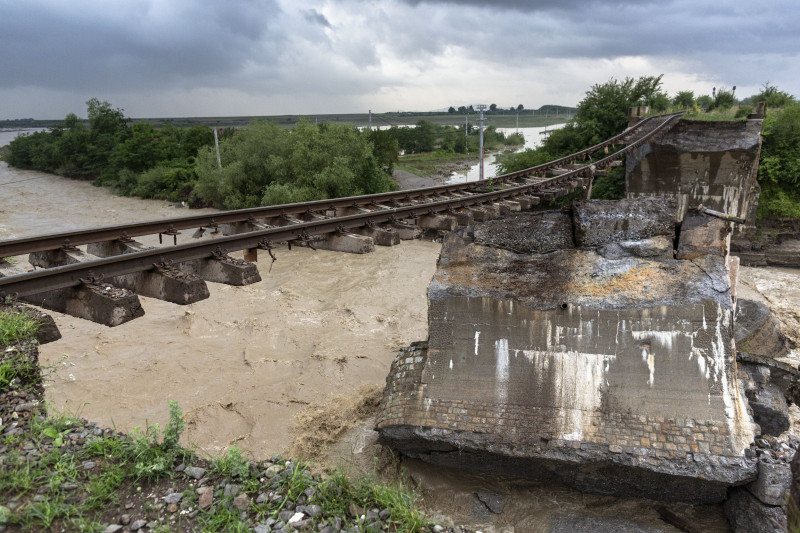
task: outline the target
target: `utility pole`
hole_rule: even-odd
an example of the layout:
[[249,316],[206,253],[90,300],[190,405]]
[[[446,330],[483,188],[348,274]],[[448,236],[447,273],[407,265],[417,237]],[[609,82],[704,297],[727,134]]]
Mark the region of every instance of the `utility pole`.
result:
[[516,134],[518,134],[519,124],[519,111],[517,111],[516,118]]
[[476,108],[480,111],[479,126],[479,143],[480,165],[480,171],[479,180],[482,181],[484,180],[484,156],[483,143],[484,121],[484,110],[488,107],[483,104],[479,104]]
[[213,129],[215,146],[217,162],[218,162],[218,168],[222,169],[220,154],[219,146],[218,135],[216,127]]
[[369,111],[369,129],[371,132],[372,128],[372,121],[371,108]]

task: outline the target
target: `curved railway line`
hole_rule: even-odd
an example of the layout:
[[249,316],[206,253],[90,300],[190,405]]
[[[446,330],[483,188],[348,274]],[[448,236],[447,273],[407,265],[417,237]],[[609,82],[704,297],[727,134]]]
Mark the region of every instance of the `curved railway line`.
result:
[[[403,225],[414,227],[421,218],[465,214],[470,221],[488,208],[490,217],[509,210],[509,202],[523,208],[570,193],[578,186],[589,186],[598,169],[604,169],[653,137],[669,130],[681,118],[680,113],[647,118],[620,134],[582,151],[530,168],[481,181],[378,194],[230,211],[110,226],[0,241],[0,267],[5,257],[78,251],[75,246],[100,243],[132,243],[135,236],[156,235],[174,243],[150,249],[123,247],[125,252],[100,258],[84,254],[89,259],[66,261],[73,263],[21,273],[0,269],[0,295],[16,295],[23,298],[43,293],[78,287],[105,279],[114,285],[114,278],[131,274],[180,268],[189,261],[224,260],[232,262],[226,253],[241,250],[271,250],[276,243],[285,242],[311,246],[319,236]],[[196,230],[195,237],[207,232],[224,236],[180,244],[175,237],[183,230]],[[626,146],[596,161],[589,160],[592,154],[619,145]]]

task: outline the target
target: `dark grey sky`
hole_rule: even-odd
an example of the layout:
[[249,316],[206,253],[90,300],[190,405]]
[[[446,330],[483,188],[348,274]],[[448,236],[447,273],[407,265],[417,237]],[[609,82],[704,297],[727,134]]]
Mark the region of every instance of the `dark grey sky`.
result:
[[59,118],[72,111],[85,116],[85,100],[95,96],[124,109],[130,117],[344,113],[365,111],[426,110],[479,103],[535,107],[548,103],[575,105],[591,85],[616,77],[664,74],[664,87],[670,94],[686,89],[709,94],[712,86],[736,86],[739,97],[754,94],[765,81],[800,96],[800,4],[795,0],[755,0],[751,2],[716,0],[501,0],[492,2],[475,0],[127,0],[0,0],[0,118]]

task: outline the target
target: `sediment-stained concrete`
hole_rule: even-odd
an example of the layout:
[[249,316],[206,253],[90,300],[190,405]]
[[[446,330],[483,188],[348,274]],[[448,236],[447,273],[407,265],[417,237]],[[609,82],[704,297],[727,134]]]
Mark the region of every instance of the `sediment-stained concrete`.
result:
[[676,221],[682,220],[687,210],[701,204],[709,208],[746,219],[749,227],[755,224],[755,215],[760,189],[756,179],[761,146],[762,119],[750,119],[745,121],[727,122],[714,122],[682,120],[661,138],[644,144],[626,158],[626,194],[628,198],[657,195],[674,197],[677,201]]
[[[543,253],[518,253],[500,246],[529,250],[551,248],[553,221],[564,215],[524,214],[492,222],[492,228],[465,228],[450,234],[444,242],[437,272],[429,287],[429,341],[399,355],[390,373],[377,426],[384,441],[404,453],[438,463],[553,477],[587,491],[622,495],[699,502],[723,501],[728,487],[753,480],[756,466],[742,454],[753,440],[754,426],[738,384],[733,333],[733,308],[727,258],[708,254],[693,260],[678,260],[649,256],[653,246],[627,244],[628,256],[608,260],[592,247],[560,249]],[[636,242],[626,231],[604,231],[618,219],[612,210],[587,227],[587,241],[608,246],[610,238]],[[631,230],[641,237],[660,236],[673,225],[671,213],[665,226],[660,216]]]

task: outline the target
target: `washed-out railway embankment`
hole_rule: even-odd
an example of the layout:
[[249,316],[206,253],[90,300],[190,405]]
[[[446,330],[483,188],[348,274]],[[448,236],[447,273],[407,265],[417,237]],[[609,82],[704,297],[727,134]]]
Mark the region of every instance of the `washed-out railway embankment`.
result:
[[[481,182],[443,186],[399,192],[234,211],[69,232],[0,242],[0,258],[29,254],[29,264],[42,269],[28,273],[22,263],[0,263],[0,290],[36,305],[113,326],[143,315],[137,293],[183,305],[208,298],[207,281],[241,286],[261,280],[256,267],[246,261],[255,257],[259,249],[271,253],[278,242],[353,253],[367,253],[377,245],[396,245],[403,239],[417,238],[423,231],[448,231],[510,212],[526,209],[541,202],[566,195],[578,187],[590,187],[595,174],[612,165],[637,147],[672,127],[680,119],[680,114],[648,118],[617,136],[589,148],[539,166]],[[148,248],[132,238],[158,233],[160,242],[173,240],[173,246]],[[177,244],[176,235],[186,229],[195,229],[199,238],[205,233],[217,238],[202,238],[194,242]],[[578,164],[599,151],[625,144],[625,148],[589,164]],[[245,261],[233,259],[227,253],[245,249]],[[76,247],[86,244],[85,250]]]

